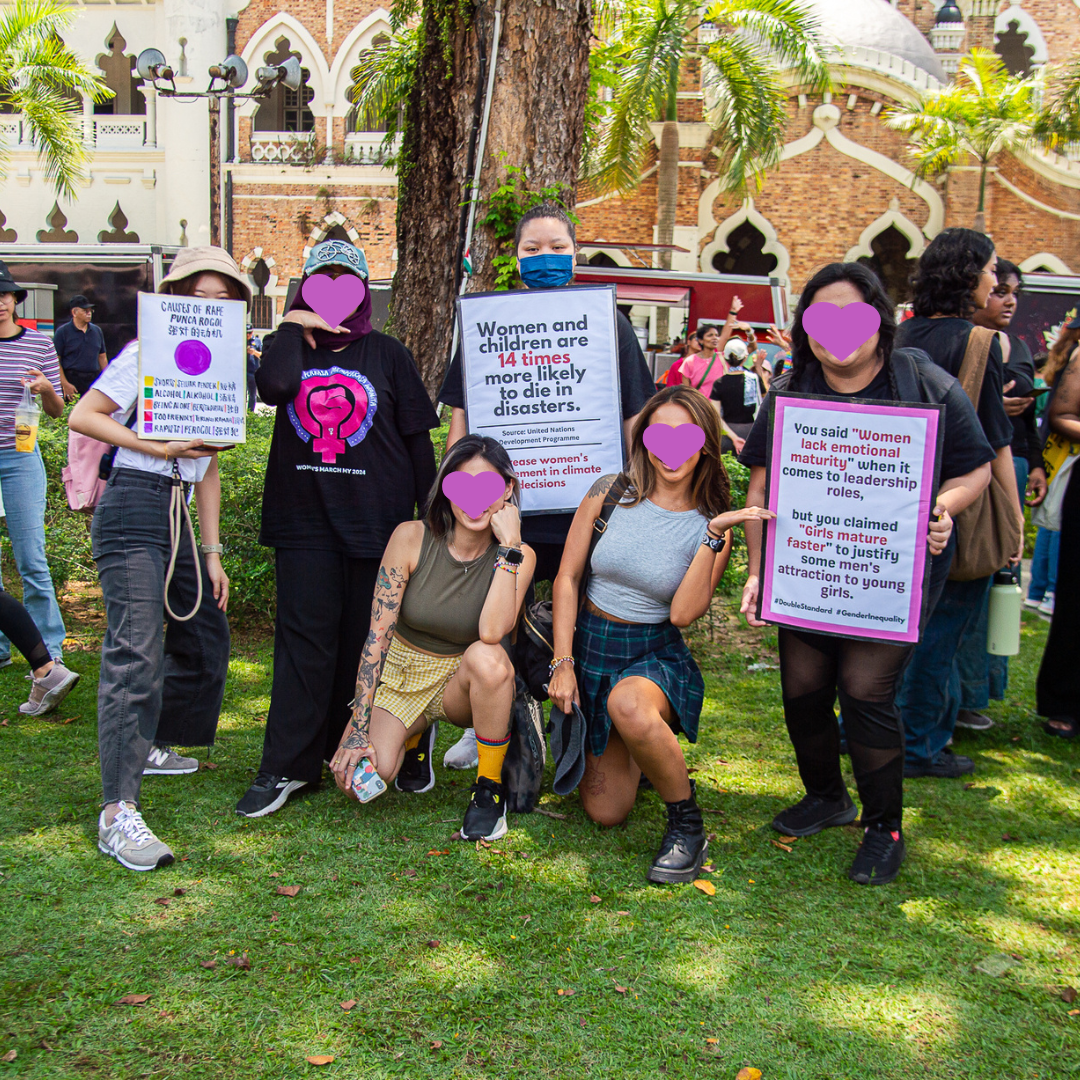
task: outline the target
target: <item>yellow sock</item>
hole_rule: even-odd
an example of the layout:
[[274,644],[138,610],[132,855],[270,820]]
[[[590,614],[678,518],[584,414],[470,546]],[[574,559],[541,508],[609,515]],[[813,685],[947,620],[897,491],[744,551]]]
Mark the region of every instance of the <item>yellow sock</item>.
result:
[[504,739],[498,742],[487,741],[477,736],[478,760],[477,780],[484,776],[495,783],[501,783],[501,775],[503,763],[508,749],[510,739],[509,734]]
[[405,750],[408,751],[415,749],[417,747],[425,732],[421,732],[407,739],[405,743]]

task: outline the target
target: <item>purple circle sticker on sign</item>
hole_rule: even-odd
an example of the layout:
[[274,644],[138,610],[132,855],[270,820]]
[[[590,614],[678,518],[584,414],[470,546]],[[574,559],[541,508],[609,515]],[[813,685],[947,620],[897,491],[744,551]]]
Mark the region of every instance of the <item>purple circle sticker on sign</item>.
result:
[[212,353],[208,346],[199,340],[190,339],[179,343],[174,352],[174,358],[178,369],[186,375],[193,377],[201,375],[207,371],[212,361]]

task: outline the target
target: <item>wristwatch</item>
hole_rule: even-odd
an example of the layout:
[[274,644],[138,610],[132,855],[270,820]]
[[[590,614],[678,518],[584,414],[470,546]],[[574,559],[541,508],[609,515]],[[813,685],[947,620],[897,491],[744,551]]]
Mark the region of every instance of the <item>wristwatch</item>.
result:
[[523,551],[519,548],[504,546],[498,548],[497,556],[501,558],[510,565],[515,566],[520,566],[523,561]]
[[201,554],[206,555],[214,553],[221,555],[223,552],[223,545],[219,543],[220,544],[200,544],[199,547]]
[[726,532],[718,538],[712,536],[706,529],[706,533],[701,542],[702,546],[707,546],[715,553],[719,553],[724,549],[727,539],[727,534]]

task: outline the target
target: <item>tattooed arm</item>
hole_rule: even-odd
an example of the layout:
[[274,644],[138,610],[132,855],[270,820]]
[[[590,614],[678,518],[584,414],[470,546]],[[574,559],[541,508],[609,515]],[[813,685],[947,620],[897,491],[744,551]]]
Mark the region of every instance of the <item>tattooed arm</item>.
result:
[[1051,430],[1074,442],[1080,442],[1080,354],[1075,354],[1059,378],[1053,402],[1050,408],[1049,423]]
[[391,538],[382,560],[373,597],[370,627],[359,667],[351,717],[331,762],[337,787],[349,794],[351,778],[359,761],[366,756],[376,765],[375,752],[369,742],[369,724],[374,694],[387,652],[396,627],[406,586],[419,558],[423,535],[423,524],[417,520],[399,525]]

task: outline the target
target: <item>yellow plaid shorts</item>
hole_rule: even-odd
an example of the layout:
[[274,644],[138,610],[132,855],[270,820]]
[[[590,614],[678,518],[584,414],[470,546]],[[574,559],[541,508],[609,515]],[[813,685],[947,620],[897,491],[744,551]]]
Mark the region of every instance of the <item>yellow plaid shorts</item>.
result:
[[431,720],[443,717],[442,697],[445,687],[460,665],[461,656],[433,656],[420,652],[395,635],[391,641],[374,698],[374,707],[383,708],[399,719],[405,727],[410,727],[423,712]]

